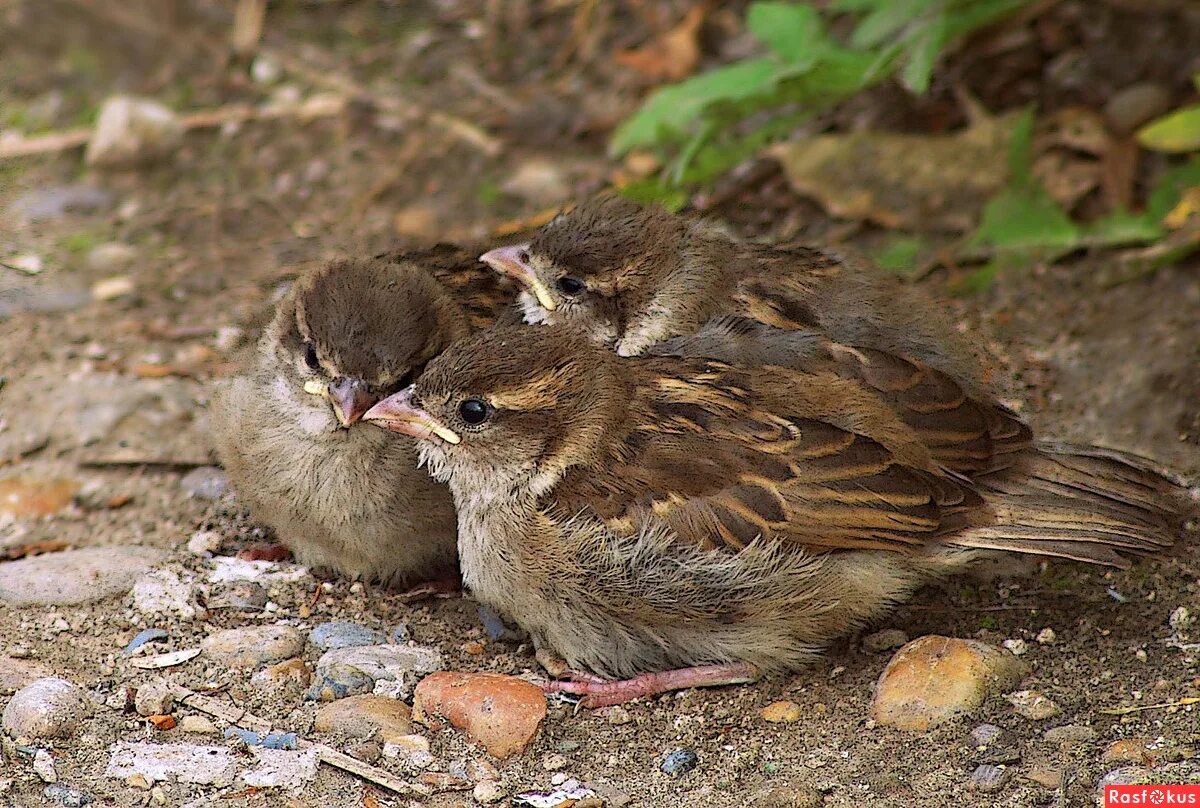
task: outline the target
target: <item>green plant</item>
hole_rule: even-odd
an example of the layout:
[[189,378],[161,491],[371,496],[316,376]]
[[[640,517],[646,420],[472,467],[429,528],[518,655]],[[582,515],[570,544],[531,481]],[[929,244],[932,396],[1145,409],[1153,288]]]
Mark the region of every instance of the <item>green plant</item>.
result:
[[989,259],[984,266],[967,275],[959,286],[959,291],[970,292],[985,288],[999,272],[1010,266],[1025,266],[1038,261],[1050,262],[1082,249],[1108,248],[1154,244],[1168,235],[1162,221],[1179,201],[1186,189],[1200,185],[1200,155],[1163,173],[1148,196],[1145,209],[1140,213],[1118,210],[1088,223],[1075,222],[1054,200],[1032,173],[1032,149],[1033,111],[1027,110],[1014,128],[1008,156],[1009,183],[984,208],[978,228],[966,240],[960,257]]
[[[1167,114],[1147,124],[1138,131],[1137,136],[1139,142],[1147,149],[1166,152],[1188,152],[1200,150],[1200,104],[1184,107]],[[1194,84],[1200,90],[1200,73],[1193,77]]]
[[[658,186],[662,190],[705,182],[815,115],[880,82],[895,77],[912,92],[925,92],[937,59],[968,34],[1026,5],[1030,0],[833,0],[823,13],[805,3],[755,2],[748,9],[745,26],[764,46],[766,54],[705,72],[679,83],[659,88],[614,134],[610,148],[618,154],[640,147],[654,148],[670,158]],[[830,34],[824,15],[850,13],[857,22],[846,43]]]

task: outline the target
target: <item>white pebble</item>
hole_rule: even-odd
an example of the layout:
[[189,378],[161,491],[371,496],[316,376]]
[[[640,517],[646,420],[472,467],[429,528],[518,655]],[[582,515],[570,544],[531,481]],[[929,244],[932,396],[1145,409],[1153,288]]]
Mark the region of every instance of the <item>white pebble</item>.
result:
[[1009,639],[1004,641],[1003,646],[1016,656],[1021,656],[1027,653],[1028,649],[1027,643],[1022,639]]
[[55,783],[58,779],[53,759],[49,752],[43,749],[38,749],[33,760],[32,767],[35,773],[46,783]]
[[1041,645],[1054,645],[1057,641],[1057,636],[1055,631],[1049,627],[1045,627],[1036,635],[1036,641]]

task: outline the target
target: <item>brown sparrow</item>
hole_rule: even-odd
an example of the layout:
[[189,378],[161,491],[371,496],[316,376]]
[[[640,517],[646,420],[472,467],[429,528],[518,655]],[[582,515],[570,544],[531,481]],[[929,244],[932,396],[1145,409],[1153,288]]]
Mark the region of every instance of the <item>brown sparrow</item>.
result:
[[[1032,434],[1016,415],[996,402],[978,382],[974,360],[932,303],[894,278],[877,274],[843,255],[811,247],[770,247],[739,242],[711,223],[646,208],[619,197],[598,197],[557,218],[538,232],[529,244],[491,250],[480,259],[522,284],[521,303],[527,323],[572,323],[624,357],[663,351],[662,342],[683,337],[684,352],[707,355],[736,364],[778,364],[802,370],[832,370],[825,359],[879,391],[901,418],[925,439],[940,464],[959,473],[975,473],[1000,467],[1031,442]],[[685,339],[704,330],[701,340]]]
[[[922,584],[962,569],[991,550],[1014,551],[1125,566],[1128,558],[1171,546],[1177,511],[1175,484],[1121,455],[1092,449],[1036,454],[1037,466],[1019,477],[974,484],[940,469],[919,437],[861,381],[825,371],[803,373],[780,368],[738,368],[707,358],[649,357],[622,360],[572,329],[502,329],[457,343],[431,362],[414,386],[383,400],[363,418],[415,438],[431,474],[449,484],[459,514],[459,550],[464,582],[480,601],[521,624],[539,648],[562,655],[576,681],[547,684],[549,690],[584,694],[594,707],[672,688],[737,682],[802,666],[831,640],[886,612]],[[638,677],[621,683],[599,677]]]
[[448,490],[417,468],[414,448],[358,421],[375,402],[412,382],[427,362],[452,342],[494,319],[515,291],[463,250],[441,245],[430,250],[332,262],[297,280],[277,309],[258,346],[255,364],[247,373],[229,382],[214,399],[214,430],[218,451],[238,495],[258,521],[270,526],[300,562],[320,570],[396,585],[453,572],[455,557],[455,514]]

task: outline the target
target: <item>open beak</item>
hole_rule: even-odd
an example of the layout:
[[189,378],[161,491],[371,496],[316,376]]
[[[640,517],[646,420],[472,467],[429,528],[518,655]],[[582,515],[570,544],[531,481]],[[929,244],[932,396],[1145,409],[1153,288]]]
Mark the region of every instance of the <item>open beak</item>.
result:
[[528,262],[528,244],[493,249],[481,255],[479,260],[487,264],[497,271],[510,277],[534,294],[539,304],[548,311],[556,311],[557,303]]
[[339,423],[344,427],[348,427],[360,420],[364,415],[378,400],[369,390],[367,384],[361,380],[342,377],[329,383],[327,387],[327,394]]
[[459,444],[462,438],[427,412],[412,403],[413,388],[411,386],[380,401],[368,410],[362,417],[364,421],[370,421],[387,430],[421,439],[430,439],[436,437],[450,444]]

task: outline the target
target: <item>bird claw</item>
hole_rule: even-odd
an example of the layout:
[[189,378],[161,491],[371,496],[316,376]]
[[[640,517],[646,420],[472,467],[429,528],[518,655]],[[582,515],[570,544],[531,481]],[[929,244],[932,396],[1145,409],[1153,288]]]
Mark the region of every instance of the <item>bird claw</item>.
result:
[[462,583],[458,575],[453,576],[447,576],[426,581],[396,595],[397,599],[403,603],[411,603],[432,598],[450,598],[462,596]]
[[598,708],[623,704],[635,699],[683,689],[748,683],[758,679],[758,672],[752,665],[736,664],[699,666],[644,674],[625,680],[607,680],[590,674],[567,670],[568,681],[544,681],[539,684],[544,692],[582,696],[581,707]]

